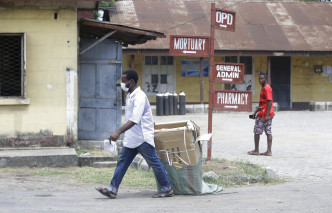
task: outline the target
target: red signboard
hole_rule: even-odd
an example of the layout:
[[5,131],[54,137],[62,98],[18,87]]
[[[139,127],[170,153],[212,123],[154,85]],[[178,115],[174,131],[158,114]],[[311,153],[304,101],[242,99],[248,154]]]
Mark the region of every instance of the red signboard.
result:
[[215,63],[214,76],[214,82],[217,83],[240,84],[243,84],[244,82],[244,64],[234,63],[223,63],[217,62]]
[[213,105],[213,109],[215,110],[226,111],[252,111],[252,93],[251,91],[247,91],[227,90],[217,90],[219,91],[214,91]]
[[223,10],[219,9],[216,9],[215,19],[212,22],[213,25],[218,29],[231,31],[235,31],[235,27],[236,13],[232,11]]
[[172,35],[171,35],[170,38],[170,55],[175,56],[185,56],[204,57],[208,57],[210,53],[209,52],[210,50],[209,37],[197,36]]

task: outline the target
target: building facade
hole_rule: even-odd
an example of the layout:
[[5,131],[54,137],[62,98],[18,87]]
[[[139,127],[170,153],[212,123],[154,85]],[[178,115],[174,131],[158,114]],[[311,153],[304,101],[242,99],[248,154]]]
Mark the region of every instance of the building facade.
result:
[[[259,102],[259,92],[261,88],[258,79],[259,72],[269,73],[269,80],[274,92],[274,99],[280,109],[289,109],[302,110],[309,109],[311,104],[319,103],[324,105],[326,110],[332,99],[332,40],[330,36],[332,29],[331,25],[332,17],[332,4],[327,2],[259,2],[249,1],[238,3],[231,1],[216,1],[216,8],[231,10],[236,12],[235,32],[215,30],[215,62],[245,63],[245,83],[241,85],[223,84],[214,84],[214,89],[253,90],[253,103]],[[143,28],[151,26],[156,30],[166,33],[167,38],[134,47],[129,46],[123,50],[123,68],[136,68],[140,74],[140,84],[149,97],[152,104],[156,100],[155,95],[159,92],[174,92],[179,93],[182,89],[186,94],[186,101],[190,103],[208,103],[208,68],[209,58],[199,58],[176,56],[169,56],[170,35],[209,36],[210,30],[211,3],[182,0],[174,2],[156,1],[152,3],[148,1],[134,1],[118,2],[110,12],[110,23],[120,23]],[[124,16],[123,10],[130,11]]]

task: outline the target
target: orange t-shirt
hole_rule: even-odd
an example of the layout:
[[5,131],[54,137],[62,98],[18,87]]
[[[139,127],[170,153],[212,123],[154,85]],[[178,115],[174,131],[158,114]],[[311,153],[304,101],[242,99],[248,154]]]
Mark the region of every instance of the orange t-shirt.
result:
[[270,117],[274,116],[273,101],[273,95],[272,89],[269,84],[266,84],[261,90],[260,95],[259,110],[257,116],[263,118],[263,119],[265,118],[268,105],[268,101],[271,100],[272,102],[271,111],[270,109],[269,117]]

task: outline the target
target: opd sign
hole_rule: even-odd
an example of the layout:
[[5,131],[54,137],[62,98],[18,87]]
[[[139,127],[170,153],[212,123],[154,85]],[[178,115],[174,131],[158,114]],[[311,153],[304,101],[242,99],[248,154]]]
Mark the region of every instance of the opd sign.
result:
[[236,13],[232,11],[231,11],[216,9],[215,19],[213,25],[218,29],[224,30],[235,31],[235,23]]
[[240,84],[243,84],[244,82],[244,64],[236,63],[221,63],[217,62],[215,63],[214,76],[214,82],[217,83]]
[[170,38],[170,55],[177,56],[190,56],[203,57],[207,57],[209,56],[210,46],[209,41],[209,37],[197,36],[191,36],[175,35],[171,35]]
[[219,91],[214,91],[213,106],[214,111],[215,110],[236,111],[251,111],[252,109],[252,93],[251,91],[247,91],[227,90],[217,90]]

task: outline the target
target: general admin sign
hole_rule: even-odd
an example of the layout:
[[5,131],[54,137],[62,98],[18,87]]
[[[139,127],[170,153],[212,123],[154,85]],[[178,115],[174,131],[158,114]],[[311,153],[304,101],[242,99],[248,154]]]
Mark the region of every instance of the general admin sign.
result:
[[244,82],[244,64],[236,63],[221,63],[217,62],[216,64],[215,62],[214,81],[215,83],[219,83],[238,84],[243,84]]
[[204,57],[208,57],[210,53],[210,48],[209,37],[197,36],[172,35],[170,37],[170,55],[175,56],[185,56]]

